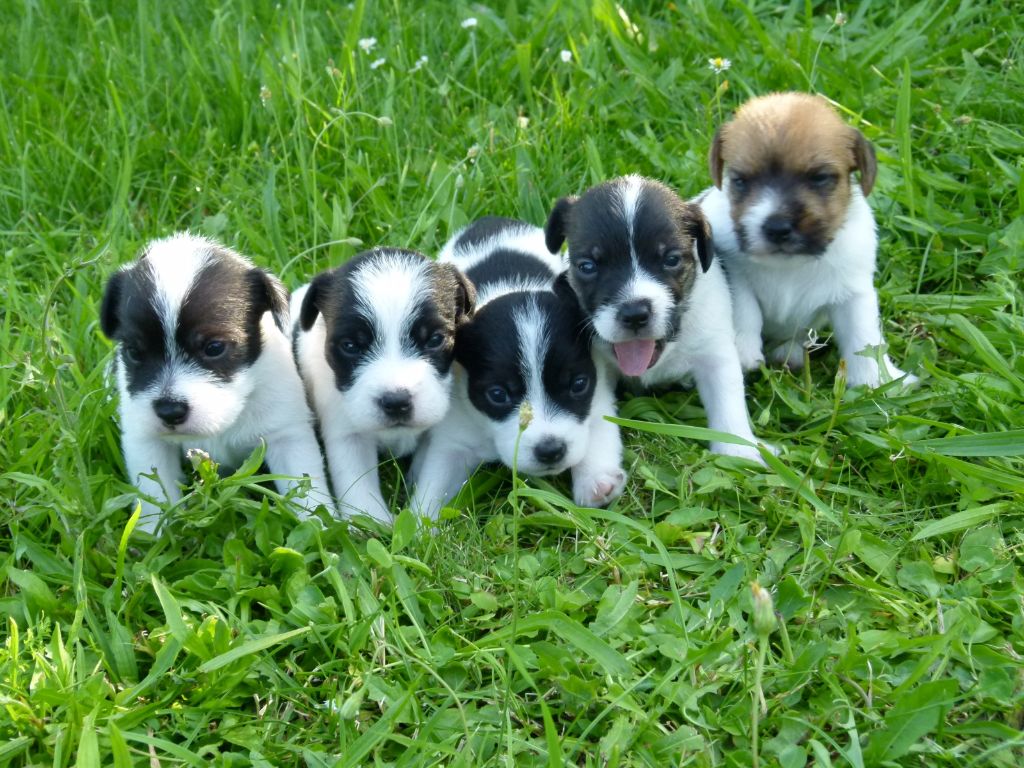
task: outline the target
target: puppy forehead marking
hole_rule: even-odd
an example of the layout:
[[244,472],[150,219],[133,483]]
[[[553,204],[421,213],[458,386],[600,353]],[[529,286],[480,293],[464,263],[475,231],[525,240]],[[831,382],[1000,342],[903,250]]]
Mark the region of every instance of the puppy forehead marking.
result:
[[821,97],[798,93],[769,95],[751,100],[742,106],[724,133],[724,156],[728,164],[750,170],[766,170],[773,165],[779,168],[806,168],[837,163],[850,166],[853,162],[851,131],[832,107]]
[[431,293],[431,285],[427,274],[429,265],[427,260],[392,252],[379,252],[375,258],[369,260],[352,275],[353,287],[359,313],[374,325],[380,337],[399,342],[411,325],[419,309]]
[[550,342],[547,317],[540,307],[535,297],[531,296],[524,305],[515,309],[513,313],[513,321],[518,332],[518,339],[520,367],[523,373],[526,386],[525,399],[535,408],[542,408],[545,402],[543,382],[543,369]]
[[624,178],[617,188],[619,202],[621,209],[624,223],[626,227],[631,260],[635,266],[639,263],[635,245],[635,226],[642,188],[641,178],[632,175]]

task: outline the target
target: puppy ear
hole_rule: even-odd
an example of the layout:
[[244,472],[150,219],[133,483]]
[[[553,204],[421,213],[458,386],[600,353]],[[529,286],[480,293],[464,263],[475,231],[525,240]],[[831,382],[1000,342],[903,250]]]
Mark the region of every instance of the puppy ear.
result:
[[251,269],[250,277],[253,298],[257,308],[263,312],[270,311],[275,323],[282,332],[288,333],[289,315],[289,291],[277,277],[272,274],[261,269]]
[[455,318],[456,326],[472,318],[476,305],[476,288],[459,269],[450,263],[440,263],[439,267],[451,279],[454,292],[456,313]]
[[120,326],[119,307],[126,277],[126,273],[124,269],[116,271],[108,280],[101,305],[100,314],[100,323],[102,332],[110,339],[114,339]]
[[578,198],[574,196],[565,196],[556,202],[545,225],[545,241],[549,251],[553,253],[558,253],[566,238],[567,221],[569,213]]
[[309,331],[321,312],[320,305],[329,284],[333,277],[333,270],[317,275],[311,283],[304,296],[300,310],[299,322],[303,331]]
[[724,139],[724,130],[725,126],[720,126],[715,133],[710,147],[708,159],[709,165],[709,170],[714,184],[718,189],[722,189],[724,160],[722,156],[722,147]]
[[714,256],[714,250],[711,226],[704,214],[696,205],[686,203],[683,221],[684,228],[693,240],[703,272],[708,272]]
[[858,129],[851,129],[854,134],[854,144],[853,148],[855,164],[860,174],[860,185],[864,195],[867,196],[873,188],[877,175],[877,160],[873,146]]

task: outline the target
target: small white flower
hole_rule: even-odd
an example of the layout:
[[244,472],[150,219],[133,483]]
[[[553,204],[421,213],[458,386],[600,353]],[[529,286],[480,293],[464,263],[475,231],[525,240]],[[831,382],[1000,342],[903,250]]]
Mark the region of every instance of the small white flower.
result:
[[847,23],[848,19],[845,13],[840,11],[836,13],[834,20],[834,24],[837,26],[843,26]]
[[259,96],[261,102],[264,107],[270,100],[272,98],[272,94],[269,88],[265,85],[261,85]]
[[477,157],[480,151],[480,147],[477,143],[468,148],[467,153],[467,158],[472,161]]
[[717,74],[719,74],[731,68],[732,62],[728,58],[716,57],[708,59],[709,68]]
[[363,38],[358,41],[358,45],[361,50],[366,53],[370,53],[377,46],[377,39],[373,36],[368,38]]
[[378,124],[383,127],[389,127],[393,125],[393,121],[390,117],[386,116],[381,116],[377,118]]
[[424,55],[417,59],[413,66],[409,71],[412,73],[416,72],[423,68],[429,61],[428,56]]
[[517,124],[520,129],[524,130],[528,128],[530,120],[527,116],[521,115],[517,119]]
[[377,59],[370,64],[371,70],[375,70],[382,66],[386,63],[386,59],[382,57]]
[[562,50],[560,53],[560,58],[562,62],[567,63],[571,62],[573,57],[571,50]]
[[471,29],[477,27],[479,21],[474,17],[469,17],[460,24],[463,29]]

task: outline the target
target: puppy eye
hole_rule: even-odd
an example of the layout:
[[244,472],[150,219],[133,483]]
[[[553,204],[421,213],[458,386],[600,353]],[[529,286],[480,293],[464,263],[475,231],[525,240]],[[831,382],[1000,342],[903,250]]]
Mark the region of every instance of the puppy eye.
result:
[[590,379],[588,375],[584,374],[580,374],[574,378],[570,386],[570,395],[577,398],[586,395],[590,387]]
[[510,404],[511,399],[507,389],[499,385],[495,385],[488,388],[485,393],[486,398],[492,405],[499,406],[505,406]]
[[206,358],[213,359],[221,357],[227,351],[227,345],[224,341],[217,339],[206,342],[203,348],[203,354]]
[[426,340],[425,346],[427,349],[434,350],[441,348],[445,342],[445,335],[441,332],[435,332]]
[[811,185],[817,188],[824,188],[830,186],[836,179],[835,174],[823,171],[811,173],[808,177],[808,180]]
[[748,182],[744,177],[737,175],[730,176],[730,184],[737,192],[742,193],[746,191]]
[[678,267],[682,262],[682,252],[679,250],[669,250],[663,257],[663,264],[665,267],[670,269]]
[[140,349],[134,346],[124,345],[122,347],[122,355],[126,361],[132,364],[138,364],[141,360],[142,355]]
[[341,353],[347,356],[355,356],[361,353],[361,347],[357,342],[349,338],[340,340],[337,344],[337,346]]
[[597,263],[592,259],[584,258],[578,260],[575,265],[577,270],[581,276],[589,277],[595,275],[598,270]]

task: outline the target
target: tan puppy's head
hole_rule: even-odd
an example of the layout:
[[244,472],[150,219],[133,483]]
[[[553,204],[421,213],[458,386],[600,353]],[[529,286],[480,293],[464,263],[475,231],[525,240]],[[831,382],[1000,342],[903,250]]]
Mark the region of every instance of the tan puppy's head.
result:
[[845,124],[824,98],[802,93],[780,93],[752,99],[740,107],[733,120],[717,129],[709,154],[710,169],[715,185],[727,192],[732,218],[742,248],[753,256],[822,255],[844,223],[852,197],[851,174],[858,170],[860,187],[865,197],[873,187],[877,168],[874,149],[859,131]]

